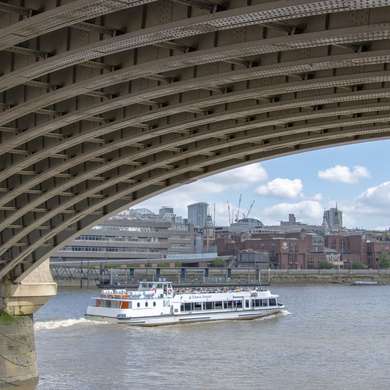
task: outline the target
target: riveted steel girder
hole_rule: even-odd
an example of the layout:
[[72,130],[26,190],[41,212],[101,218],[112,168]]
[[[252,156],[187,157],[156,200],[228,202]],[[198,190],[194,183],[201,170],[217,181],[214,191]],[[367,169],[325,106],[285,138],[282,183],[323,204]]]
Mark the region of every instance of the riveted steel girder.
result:
[[165,0],[71,1],[59,7],[45,8],[40,0],[30,0],[28,10],[22,7],[0,10],[0,102],[0,279],[20,280],[37,265],[87,228],[122,209],[163,191],[230,168],[269,158],[335,145],[388,138],[390,134],[390,0],[309,0],[253,1],[249,7],[245,1],[178,1]]

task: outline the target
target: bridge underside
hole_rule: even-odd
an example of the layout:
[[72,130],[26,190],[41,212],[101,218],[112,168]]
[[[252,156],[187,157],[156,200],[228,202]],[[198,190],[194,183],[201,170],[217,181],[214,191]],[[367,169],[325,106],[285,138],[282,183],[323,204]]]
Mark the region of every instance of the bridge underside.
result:
[[223,170],[270,158],[334,145],[388,138],[390,133],[390,0],[99,0],[10,0],[0,2],[0,279],[19,283],[33,269],[67,242],[98,221],[131,205],[166,190]]

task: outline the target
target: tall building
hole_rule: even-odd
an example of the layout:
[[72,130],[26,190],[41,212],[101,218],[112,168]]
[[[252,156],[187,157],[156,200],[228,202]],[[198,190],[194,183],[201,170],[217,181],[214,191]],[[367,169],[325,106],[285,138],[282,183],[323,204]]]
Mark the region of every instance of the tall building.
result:
[[203,228],[206,226],[207,220],[208,208],[208,204],[203,202],[199,202],[199,203],[192,204],[188,206],[187,205],[188,211],[188,222],[193,225],[194,225],[195,228]]
[[166,206],[162,206],[159,210],[159,216],[162,218],[164,218],[164,216],[169,215],[169,216],[174,215],[174,209],[172,207]]
[[329,210],[325,210],[324,212],[323,221],[323,226],[331,231],[338,231],[342,230],[343,225],[342,218],[342,211],[338,209],[336,205],[336,208],[330,208]]

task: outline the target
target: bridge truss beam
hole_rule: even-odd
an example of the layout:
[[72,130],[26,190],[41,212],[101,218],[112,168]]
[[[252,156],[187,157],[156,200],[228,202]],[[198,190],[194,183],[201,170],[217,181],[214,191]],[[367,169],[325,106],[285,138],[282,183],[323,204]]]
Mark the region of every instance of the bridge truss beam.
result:
[[0,3],[0,231],[0,278],[20,282],[38,265],[84,230],[124,208],[167,190],[227,169],[270,158],[336,145],[388,138],[390,133],[390,0],[304,0],[252,1],[250,7],[245,0],[225,1],[112,0],[108,1],[74,0],[56,7],[54,2],[30,0],[26,9],[12,2]]

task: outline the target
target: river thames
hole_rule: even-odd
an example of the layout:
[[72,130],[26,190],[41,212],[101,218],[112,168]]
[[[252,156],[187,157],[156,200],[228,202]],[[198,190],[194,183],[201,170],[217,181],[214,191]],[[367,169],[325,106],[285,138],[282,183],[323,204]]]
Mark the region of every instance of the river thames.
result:
[[272,286],[271,291],[279,294],[288,311],[273,318],[259,320],[179,325],[154,328],[138,328],[87,320],[82,318],[90,297],[97,293],[92,290],[63,290],[35,315],[36,340],[40,375],[39,390],[162,389],[287,389],[291,390],[332,389],[354,390],[363,389],[390,389],[390,286],[359,287],[334,285],[316,286]]

